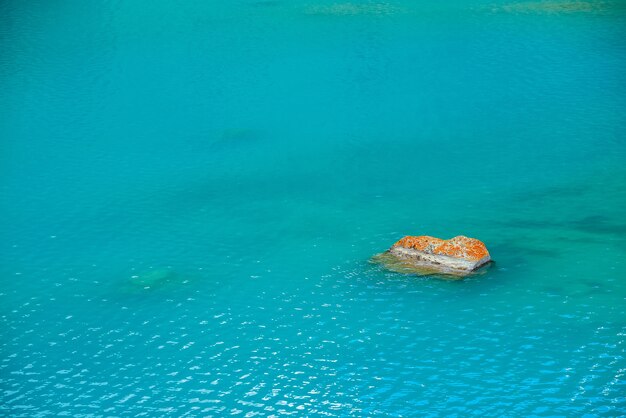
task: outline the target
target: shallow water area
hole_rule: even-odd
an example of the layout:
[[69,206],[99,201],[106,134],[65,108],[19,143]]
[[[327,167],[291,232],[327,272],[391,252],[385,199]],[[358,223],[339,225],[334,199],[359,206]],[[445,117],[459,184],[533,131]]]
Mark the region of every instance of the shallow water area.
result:
[[[626,76],[626,3],[622,1],[325,1],[239,0],[231,2],[82,2],[66,0],[39,4],[6,0],[0,6],[0,216],[0,414],[8,416],[254,416],[626,416],[626,299]],[[483,240],[496,264],[461,281],[396,273],[369,261],[404,235],[469,236]]]

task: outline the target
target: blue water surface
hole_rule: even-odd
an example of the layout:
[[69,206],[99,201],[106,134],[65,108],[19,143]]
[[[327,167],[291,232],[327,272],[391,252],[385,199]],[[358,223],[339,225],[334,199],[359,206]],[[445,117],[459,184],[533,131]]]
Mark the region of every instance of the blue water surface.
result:
[[[626,3],[622,0],[417,0],[43,1],[5,0],[0,5],[0,414],[13,417],[182,416],[564,416],[626,416]],[[406,234],[448,237],[462,234],[484,240],[496,262],[483,274],[459,281],[397,274],[369,261]]]

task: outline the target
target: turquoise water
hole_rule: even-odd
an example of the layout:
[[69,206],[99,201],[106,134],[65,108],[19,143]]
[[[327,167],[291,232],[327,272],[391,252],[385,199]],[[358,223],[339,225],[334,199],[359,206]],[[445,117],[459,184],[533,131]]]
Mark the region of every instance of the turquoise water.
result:
[[[626,416],[626,3],[622,1],[410,1],[239,0],[226,2],[104,1],[3,1],[0,6],[0,318],[0,414],[8,416],[427,416]],[[485,241],[496,263],[486,273],[460,282],[392,273],[368,261],[405,234],[451,237],[462,233]]]

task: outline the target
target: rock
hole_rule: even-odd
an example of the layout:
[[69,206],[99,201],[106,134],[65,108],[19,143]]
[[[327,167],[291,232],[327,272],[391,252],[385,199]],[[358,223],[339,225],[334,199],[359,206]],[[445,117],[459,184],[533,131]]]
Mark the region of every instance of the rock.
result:
[[[391,268],[397,270],[399,266],[406,268],[414,267],[418,273],[440,273],[458,276],[465,276],[491,261],[490,255],[485,245],[479,240],[462,236],[458,236],[448,240],[444,240],[428,236],[406,236],[394,244],[387,252],[383,260],[387,264],[391,264]],[[394,264],[394,258],[397,263]]]

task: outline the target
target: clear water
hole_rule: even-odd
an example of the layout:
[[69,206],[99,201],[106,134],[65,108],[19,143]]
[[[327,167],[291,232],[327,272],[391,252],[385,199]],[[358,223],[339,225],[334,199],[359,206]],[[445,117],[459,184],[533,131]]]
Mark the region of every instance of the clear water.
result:
[[[409,1],[239,0],[226,2],[104,1],[1,2],[0,9],[0,236],[0,413],[9,416],[282,416],[626,416],[626,4],[622,1]],[[387,272],[368,260],[405,234],[468,235],[485,241],[497,263],[486,274],[459,282]]]

